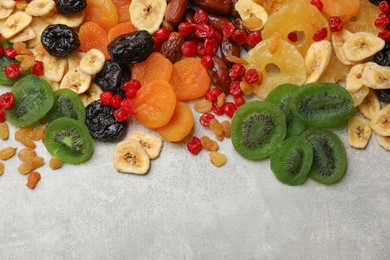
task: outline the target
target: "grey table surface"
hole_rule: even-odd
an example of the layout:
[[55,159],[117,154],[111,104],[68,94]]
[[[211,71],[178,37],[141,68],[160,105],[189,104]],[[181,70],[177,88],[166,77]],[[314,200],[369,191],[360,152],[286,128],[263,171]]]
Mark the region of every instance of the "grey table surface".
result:
[[[296,187],[285,186],[276,180],[269,169],[269,161],[253,162],[244,159],[235,152],[228,138],[220,144],[220,151],[228,155],[227,165],[219,168],[212,166],[205,151],[194,157],[187,151],[184,143],[174,144],[166,142],[159,158],[153,161],[149,173],[143,176],[121,174],[114,171],[112,159],[115,144],[96,143],[94,156],[89,162],[80,166],[65,165],[60,170],[52,171],[47,164],[40,168],[42,179],[35,190],[25,188],[26,177],[16,171],[20,161],[15,157],[5,162],[6,171],[0,178],[0,259],[212,259],[390,259],[390,153],[379,147],[373,135],[366,150],[349,149],[344,128],[337,131],[347,148],[349,166],[345,177],[340,183],[330,186],[321,185],[309,179],[304,185]],[[211,135],[211,131],[197,124],[193,130],[196,135]],[[12,139],[0,142],[0,149],[8,146],[23,147]],[[48,161],[49,155],[42,144],[38,143],[37,152]],[[144,129],[132,120],[130,129]],[[0,87],[0,93],[8,90]]]

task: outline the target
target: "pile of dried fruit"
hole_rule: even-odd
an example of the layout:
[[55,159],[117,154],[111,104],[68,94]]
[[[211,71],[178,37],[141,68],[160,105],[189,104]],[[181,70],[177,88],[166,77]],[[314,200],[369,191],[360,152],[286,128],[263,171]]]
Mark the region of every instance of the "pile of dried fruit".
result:
[[[196,155],[203,149],[209,151],[210,162],[219,167],[226,163],[227,157],[218,151],[220,142],[231,136],[234,148],[244,157],[255,160],[271,157],[271,168],[278,179],[287,184],[295,185],[304,183],[308,176],[321,183],[328,184],[339,181],[344,175],[347,165],[345,149],[338,137],[327,128],[348,123],[348,135],[351,146],[364,149],[370,138],[372,129],[377,135],[379,144],[389,150],[390,145],[388,125],[389,105],[381,109],[381,102],[390,102],[390,29],[390,7],[387,1],[355,0],[347,1],[325,0],[175,0],[81,0],[74,1],[50,0],[0,1],[1,34],[0,85],[12,86],[10,91],[0,96],[0,122],[7,121],[20,128],[14,138],[32,150],[36,140],[43,138],[46,149],[54,156],[50,163],[53,170],[61,167],[62,163],[78,164],[89,160],[93,154],[94,140],[117,143],[114,158],[114,168],[121,172],[143,174],[148,171],[151,159],[158,157],[162,147],[162,140],[155,135],[133,131],[122,141],[128,130],[128,116],[133,117],[167,141],[182,142],[186,139],[189,152]],[[30,173],[29,187],[34,187],[40,176],[35,170],[43,164],[43,159],[30,151],[32,163],[22,163],[20,172]],[[195,124],[193,110],[202,114],[199,119],[201,125],[210,129],[217,141],[207,136],[189,136]],[[244,96],[253,94],[265,101],[245,102]],[[6,159],[16,152],[12,147],[2,151]],[[9,132],[4,130],[1,137],[6,139]],[[345,81],[345,89],[335,83]],[[0,174],[4,172],[4,164],[0,162]],[[194,101],[194,110],[190,108],[188,101]],[[6,128],[6,123],[1,123],[1,131]]]

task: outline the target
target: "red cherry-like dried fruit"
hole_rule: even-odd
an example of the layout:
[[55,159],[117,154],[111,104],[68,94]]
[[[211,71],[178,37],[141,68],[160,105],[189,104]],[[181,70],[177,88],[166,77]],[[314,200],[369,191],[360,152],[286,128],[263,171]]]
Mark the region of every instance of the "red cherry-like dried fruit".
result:
[[245,70],[246,69],[242,66],[244,65],[238,64],[234,64],[231,69],[229,73],[229,77],[235,79],[240,79],[242,76]]
[[36,60],[36,62],[32,68],[32,74],[38,76],[42,76],[44,73],[44,65],[42,61]]
[[127,119],[127,115],[126,111],[120,108],[121,109],[118,109],[113,112],[115,119],[119,122],[125,121]]
[[7,58],[13,59],[15,58],[17,54],[15,50],[12,48],[4,48],[4,54],[5,54]]
[[195,42],[193,41],[187,41],[185,42],[184,42],[181,48],[182,55],[186,57],[194,57],[196,53],[197,49],[197,46]]
[[4,122],[5,120],[5,112],[3,108],[0,108],[0,123]]
[[194,21],[198,24],[205,24],[207,23],[209,19],[208,14],[204,9],[200,8],[195,12],[194,19]]
[[327,36],[327,34],[328,32],[326,27],[324,27],[320,29],[313,35],[313,40],[315,41],[319,41],[324,40]]
[[206,55],[202,57],[201,60],[202,65],[206,67],[207,68],[211,68],[213,65],[213,61],[211,56],[207,55]]
[[235,97],[234,98],[234,103],[235,103],[237,107],[239,107],[244,104],[245,104],[245,99],[243,97],[239,96]]
[[216,88],[211,88],[206,92],[205,96],[206,100],[211,101],[209,102],[213,102],[216,101],[218,96],[222,93],[220,89]]
[[236,81],[232,81],[229,88],[229,94],[234,97],[237,97],[241,95],[242,94],[242,90],[240,86],[240,81],[234,80]]
[[374,24],[377,28],[382,29],[387,28],[385,27],[389,24],[390,20],[388,16],[382,13],[377,17],[377,18],[374,23]]
[[183,22],[179,24],[178,28],[178,32],[184,37],[186,37],[190,35],[193,30],[194,25],[192,23],[188,22]]
[[313,5],[316,7],[317,7],[318,10],[321,11],[323,10],[323,3],[319,0],[312,0],[311,3]]
[[253,84],[257,82],[259,78],[258,73],[255,69],[250,69],[245,73],[244,80],[245,82],[249,84]]
[[225,23],[222,29],[223,35],[224,38],[229,39],[233,34],[235,30],[235,27],[233,23],[229,22],[227,23]]
[[167,39],[169,36],[171,31],[170,30],[168,27],[163,27],[159,29],[155,32],[154,37],[160,40],[163,39]]
[[189,151],[191,153],[195,155],[199,153],[202,149],[203,147],[201,143],[200,139],[194,136],[189,140],[189,142],[187,144],[187,148]]
[[10,79],[14,79],[18,77],[23,71],[19,64],[15,64],[17,63],[4,67],[4,73],[6,77]]
[[330,31],[333,32],[340,32],[343,28],[343,23],[341,19],[337,16],[332,16],[331,18],[330,16],[329,23]]
[[246,38],[246,44],[250,46],[251,47],[253,47],[257,45],[261,40],[261,33],[260,31],[256,31],[254,32],[250,32],[248,36]]
[[109,106],[111,104],[112,96],[113,98],[112,92],[104,92],[100,94],[100,99],[101,103],[105,106]]
[[233,116],[237,109],[237,107],[234,103],[230,102],[226,102],[223,107],[223,109],[226,115],[230,117],[230,118],[233,117]]
[[0,96],[0,108],[4,108],[7,109],[11,108],[14,104],[14,96],[11,92],[7,92],[1,95]]
[[111,107],[115,109],[116,109],[120,108],[122,99],[121,95],[117,94],[113,95],[113,96],[111,100]]
[[215,118],[216,117],[212,114],[208,113],[204,113],[201,117],[200,115],[199,121],[201,124],[201,125],[205,126],[209,126],[211,120]]

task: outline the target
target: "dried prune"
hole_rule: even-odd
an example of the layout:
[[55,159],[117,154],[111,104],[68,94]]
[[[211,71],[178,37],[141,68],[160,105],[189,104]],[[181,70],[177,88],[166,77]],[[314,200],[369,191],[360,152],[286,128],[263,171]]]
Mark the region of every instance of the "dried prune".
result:
[[104,65],[103,69],[95,76],[94,82],[105,92],[109,91],[115,94],[119,94],[123,95],[124,93],[121,87],[122,84],[130,79],[131,75],[130,68],[126,65],[121,64],[113,60],[107,60]]
[[117,140],[121,137],[125,130],[127,126],[127,121],[118,122],[115,118],[113,114],[115,109],[110,106],[104,106],[99,99],[89,104],[86,108],[86,125],[93,138],[100,141],[113,141]]
[[43,46],[50,55],[57,57],[63,57],[68,55],[72,53],[79,48],[80,44],[79,38],[77,33],[70,27],[66,25],[62,24],[53,24],[55,25],[50,25],[46,27],[41,36],[41,42]]
[[59,12],[60,13],[64,15],[69,15],[77,13],[85,9],[87,5],[87,4],[86,0],[54,0],[56,7]]
[[107,47],[109,53],[114,60],[120,63],[129,65],[141,62],[147,59],[154,50],[154,41],[152,36],[145,30],[143,30],[119,36],[112,41]]
[[380,51],[374,55],[374,62],[378,64],[379,65],[386,66],[390,66],[390,42],[386,42],[385,47]]
[[386,103],[390,103],[390,89],[375,89],[374,91],[376,95],[380,101]]

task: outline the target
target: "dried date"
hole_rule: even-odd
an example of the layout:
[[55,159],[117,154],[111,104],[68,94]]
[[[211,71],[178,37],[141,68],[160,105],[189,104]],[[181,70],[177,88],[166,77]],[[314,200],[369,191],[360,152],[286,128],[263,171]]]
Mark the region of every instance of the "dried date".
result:
[[160,52],[168,59],[173,63],[180,60],[182,56],[181,52],[181,48],[184,42],[184,37],[183,37],[177,32],[172,32],[166,41],[162,44]]
[[191,3],[195,5],[205,9],[205,10],[215,14],[226,15],[230,13],[231,8],[232,4],[232,0],[191,0]]
[[165,20],[170,24],[174,25],[178,25],[183,18],[186,12],[186,9],[188,5],[188,0],[171,0],[168,4],[165,13]]
[[223,92],[228,93],[231,80],[229,76],[229,70],[226,64],[220,57],[214,55],[213,60],[213,66],[207,70],[213,84]]
[[240,57],[241,50],[240,52],[240,46],[233,41],[224,38],[221,43],[221,56],[224,61],[228,67],[234,66],[233,65],[233,64],[227,60],[226,56],[229,55],[233,55],[237,57]]

